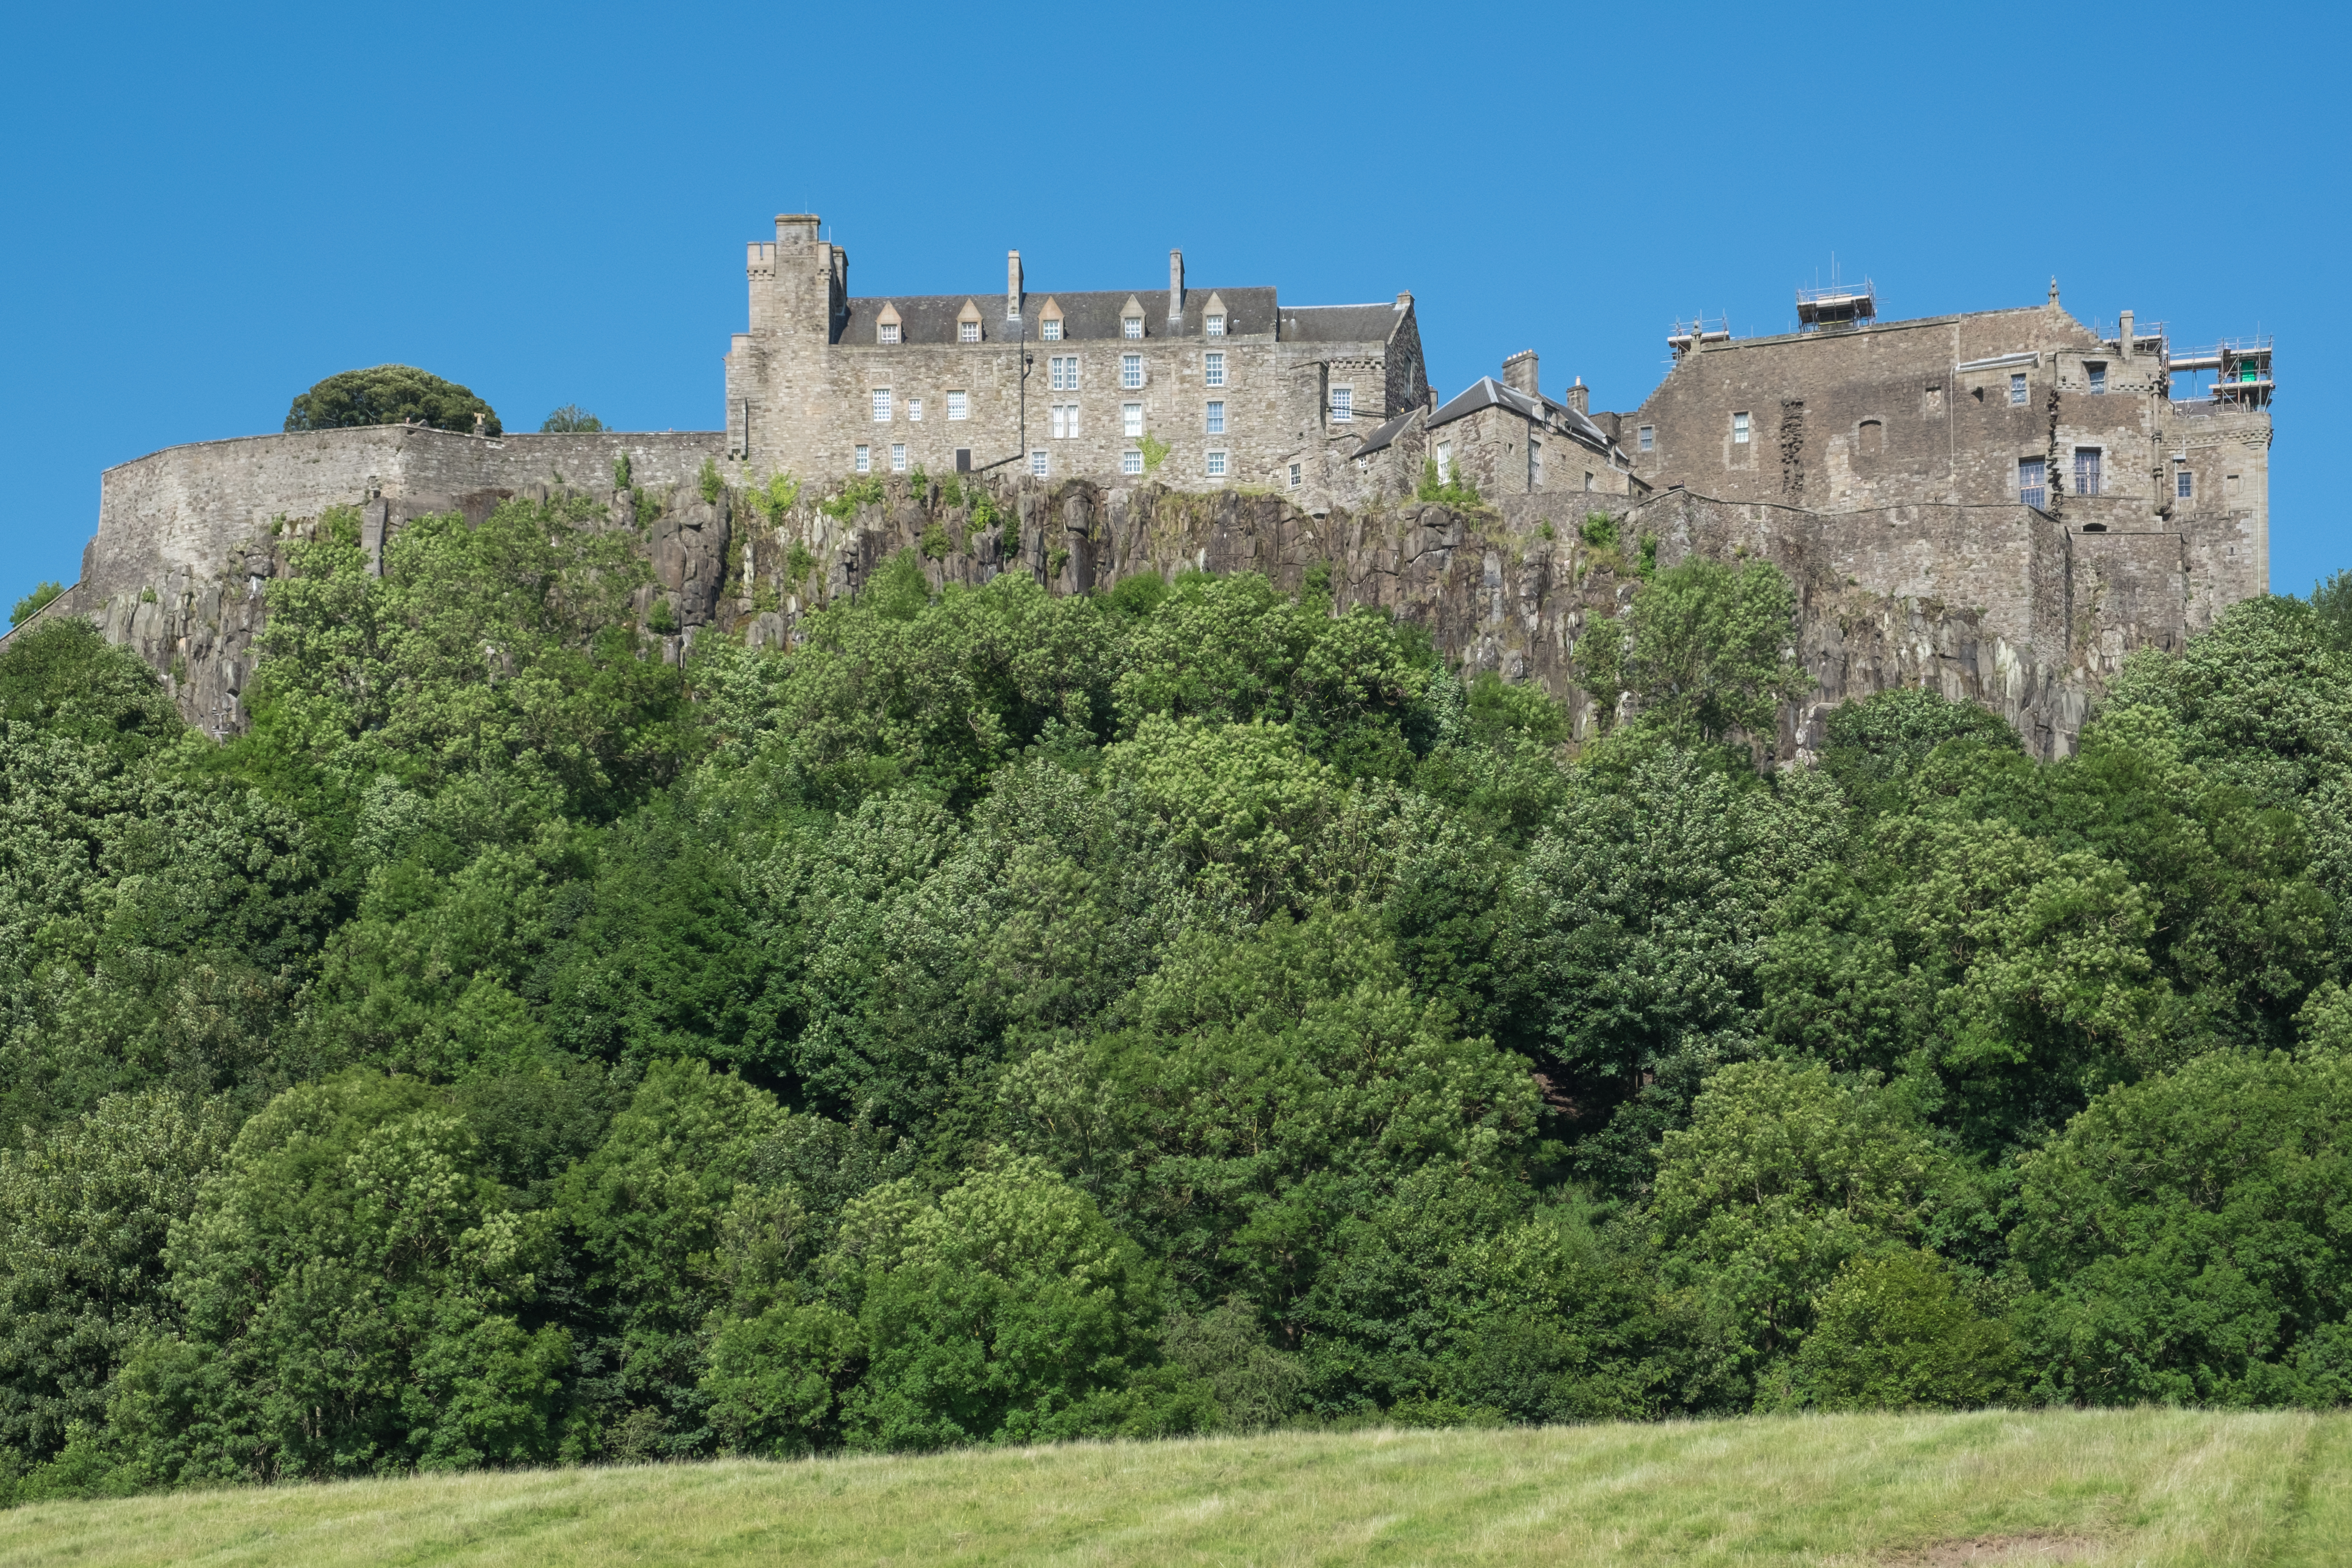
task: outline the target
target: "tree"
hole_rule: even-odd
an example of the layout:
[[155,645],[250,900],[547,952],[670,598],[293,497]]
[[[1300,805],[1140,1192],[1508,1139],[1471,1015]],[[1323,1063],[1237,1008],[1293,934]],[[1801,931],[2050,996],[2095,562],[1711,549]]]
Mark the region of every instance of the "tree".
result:
[[1813,1303],[1814,1324],[1796,1359],[1795,1382],[1801,1398],[1822,1410],[1901,1409],[1976,1407],[2014,1396],[2017,1352],[2008,1322],[1976,1311],[1948,1265],[1931,1252],[1906,1249],[1858,1256],[1849,1260]]
[[2352,654],[2352,567],[2337,571],[2315,584],[2309,599],[2326,638],[2338,652]]
[[1642,583],[1619,620],[1589,626],[1576,651],[1577,674],[1609,722],[1629,693],[1642,719],[1684,744],[1723,741],[1736,733],[1769,750],[1775,740],[1777,706],[1809,691],[1813,681],[1793,656],[1795,599],[1787,579],[1769,562],[1755,560],[1738,570],[1695,555]]
[[2325,1049],[2305,1057],[2221,1051],[2157,1077],[2100,1095],[2045,1149],[2027,1157],[2012,1251],[2036,1288],[2023,1325],[2038,1396],[2075,1402],[2337,1406],[2352,1398],[2352,1246],[2342,1195],[2352,1188],[2352,1058]]
[[503,433],[496,410],[467,388],[410,366],[387,364],[341,372],[325,379],[294,399],[283,427],[288,432],[415,423],[461,434],[474,434],[479,415],[482,434],[495,436]]
[[598,417],[579,407],[576,403],[569,403],[550,413],[540,427],[542,434],[584,434],[604,432],[606,427]]
[[62,594],[64,591],[61,585],[54,581],[46,580],[37,584],[31,592],[15,601],[11,615],[11,627],[22,624]]

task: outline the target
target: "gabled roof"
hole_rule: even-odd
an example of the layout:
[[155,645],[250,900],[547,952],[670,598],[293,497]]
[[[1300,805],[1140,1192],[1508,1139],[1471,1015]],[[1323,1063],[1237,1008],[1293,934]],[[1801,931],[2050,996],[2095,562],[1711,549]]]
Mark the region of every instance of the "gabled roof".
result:
[[1405,313],[1400,306],[1381,304],[1295,307],[1282,309],[1282,339],[1307,342],[1386,342]]
[[1432,429],[1489,407],[1502,407],[1535,423],[1555,425],[1598,452],[1608,454],[1614,444],[1588,416],[1550,399],[1520,392],[1487,376],[1442,405],[1427,421]]
[[1353,457],[1364,457],[1387,448],[1425,413],[1422,406],[1415,406],[1384,423],[1374,430],[1349,455]]

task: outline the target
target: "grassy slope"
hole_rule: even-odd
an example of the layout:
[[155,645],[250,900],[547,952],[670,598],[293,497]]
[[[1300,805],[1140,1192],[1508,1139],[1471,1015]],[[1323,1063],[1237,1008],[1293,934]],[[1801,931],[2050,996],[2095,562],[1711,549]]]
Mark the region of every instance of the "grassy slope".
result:
[[1320,1435],[970,1452],[921,1458],[487,1474],[40,1505],[0,1514],[0,1564],[233,1563],[331,1568],[343,1563],[1832,1563],[2061,1561],[2126,1565],[2331,1563],[2352,1557],[2352,1416],[2144,1412],[1842,1417],[1526,1430]]

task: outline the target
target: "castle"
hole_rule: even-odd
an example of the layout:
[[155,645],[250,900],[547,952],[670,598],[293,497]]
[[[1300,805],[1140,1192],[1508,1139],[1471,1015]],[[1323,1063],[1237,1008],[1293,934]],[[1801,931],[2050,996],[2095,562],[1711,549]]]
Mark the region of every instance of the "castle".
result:
[[[468,435],[404,426],[273,434],[170,448],[108,470],[80,580],[41,614],[85,614],[165,675],[186,716],[217,734],[239,730],[268,578],[285,569],[284,546],[332,507],[356,507],[372,560],[408,517],[568,489],[610,504],[614,519],[652,518],[645,548],[682,631],[667,656],[708,625],[787,644],[802,614],[854,588],[887,552],[943,538],[925,567],[942,584],[1024,570],[1058,591],[1087,591],[1136,570],[1252,568],[1293,580],[1317,560],[1333,568],[1338,597],[1423,619],[1453,658],[1551,685],[1583,728],[1595,720],[1568,673],[1575,641],[1630,591],[1633,559],[1584,535],[1594,514],[1664,563],[1691,551],[1773,559],[1800,587],[1801,643],[1819,698],[1782,716],[1781,755],[1806,751],[1830,703],[1891,685],[1928,683],[2004,713],[2042,756],[2064,755],[2100,684],[2137,647],[2176,647],[2233,601],[2267,591],[2268,340],[2183,352],[2124,310],[2112,332],[2084,325],[2050,298],[2028,308],[1882,321],[1870,286],[1799,291],[1797,332],[1738,340],[1719,323],[1676,324],[1667,375],[1632,413],[1593,411],[1581,381],[1547,396],[1531,350],[1444,401],[1428,384],[1413,296],[1365,305],[1286,306],[1270,286],[1191,287],[1173,251],[1164,289],[1034,292],[1012,252],[1003,292],[861,298],[849,293],[847,258],[812,215],[784,215],[748,253],[749,320],[725,356],[725,429],[700,433]],[[803,502],[776,517],[738,503],[744,490],[786,470],[804,480]],[[1477,491],[1477,506],[1432,506],[1413,498],[1430,470]],[[814,505],[847,486],[857,502],[845,520]],[[817,559],[814,580],[785,564]]]

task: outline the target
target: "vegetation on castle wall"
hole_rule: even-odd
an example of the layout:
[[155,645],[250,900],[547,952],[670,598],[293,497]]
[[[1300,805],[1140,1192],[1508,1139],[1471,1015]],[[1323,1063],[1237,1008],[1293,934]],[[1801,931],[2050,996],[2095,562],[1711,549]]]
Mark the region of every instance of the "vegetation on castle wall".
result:
[[2067,761],[2035,763],[1999,721],[1923,689],[1832,714],[1820,762],[1761,773],[1746,744],[1796,692],[1791,589],[1769,564],[1686,561],[1631,584],[1625,615],[1585,629],[1580,673],[1624,718],[1569,756],[1567,715],[1540,690],[1449,670],[1419,629],[1252,575],[1129,576],[1105,593],[1053,595],[1028,572],[937,590],[911,548],[768,650],[708,630],[677,666],[635,617],[661,599],[632,539],[583,498],[410,523],[371,575],[351,512],[284,546],[245,737],[217,746],[184,727],[150,670],[77,619],[26,629],[0,659],[0,1491],[16,1498],[472,1467],[909,1448],[1364,1421],[1412,1426],[2041,1402],[2324,1406],[2352,1402],[2352,1249],[2339,1214],[2352,1145],[2352,665],[2323,604],[2252,601],[2179,653],[2136,655]]
[[16,601],[12,609],[10,623],[12,627],[21,625],[62,594],[63,587],[57,582],[45,580],[37,584],[32,591]]
[[[543,434],[592,434],[604,432],[606,428],[601,419],[574,403],[569,403],[551,412],[542,422],[539,431]],[[626,478],[623,476],[616,478],[615,487],[625,487]],[[619,462],[625,463],[625,455]]]
[[389,364],[342,372],[325,379],[294,399],[282,428],[290,432],[414,423],[461,434],[474,434],[479,415],[482,434],[498,436],[503,430],[494,408],[466,388],[413,367]]

